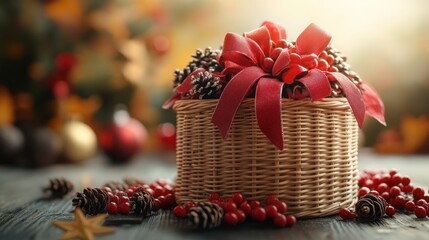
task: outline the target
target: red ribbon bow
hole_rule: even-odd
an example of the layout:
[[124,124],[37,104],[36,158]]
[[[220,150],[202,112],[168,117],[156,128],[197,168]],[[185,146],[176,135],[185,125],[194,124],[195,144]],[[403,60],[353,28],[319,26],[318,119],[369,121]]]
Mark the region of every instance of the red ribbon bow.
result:
[[[283,139],[283,130],[281,120],[281,99],[284,85],[289,86],[294,86],[293,97],[298,86],[303,85],[310,98],[315,101],[331,95],[330,80],[336,80],[340,84],[360,127],[361,127],[366,113],[384,124],[384,107],[377,93],[367,85],[363,84],[363,93],[344,75],[339,72],[327,72],[327,65],[318,64],[318,57],[330,42],[331,36],[326,33],[314,24],[310,24],[298,37],[294,46],[286,42],[286,32],[283,27],[275,23],[267,21],[259,28],[240,36],[230,32],[225,36],[223,48],[218,60],[220,65],[224,68],[221,75],[232,76],[223,91],[212,117],[212,122],[218,127],[223,138],[226,138],[235,115],[243,99],[255,92],[255,110],[259,128],[277,148],[282,150],[284,146]],[[191,88],[189,76],[176,90],[178,94],[169,100],[164,106],[168,108],[178,99]],[[203,71],[203,68],[195,71]]]

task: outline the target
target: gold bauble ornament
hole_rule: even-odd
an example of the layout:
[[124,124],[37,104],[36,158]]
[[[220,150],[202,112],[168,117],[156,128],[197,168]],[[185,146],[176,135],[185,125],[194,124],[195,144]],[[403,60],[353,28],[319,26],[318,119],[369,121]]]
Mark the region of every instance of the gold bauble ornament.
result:
[[96,135],[92,129],[87,125],[79,121],[75,120],[70,121],[66,122],[61,131],[61,137],[63,145],[63,153],[66,161],[73,162],[81,162],[90,159],[97,151],[97,139]]

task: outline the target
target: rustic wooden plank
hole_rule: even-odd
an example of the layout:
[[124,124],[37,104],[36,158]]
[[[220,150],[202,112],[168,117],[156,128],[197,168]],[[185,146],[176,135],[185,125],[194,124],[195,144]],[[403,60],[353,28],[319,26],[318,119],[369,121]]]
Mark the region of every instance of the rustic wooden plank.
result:
[[[62,200],[43,200],[41,189],[47,183],[49,178],[60,176],[71,179],[79,191],[86,185],[99,186],[107,180],[120,180],[127,176],[135,176],[149,182],[159,177],[173,178],[175,174],[175,166],[161,160],[161,156],[146,156],[141,160],[129,165],[121,166],[112,166],[100,157],[81,165],[59,165],[44,169],[28,170],[0,168],[0,239],[57,239],[63,232],[51,224],[53,220],[69,220],[73,218],[71,202],[71,196]],[[372,239],[429,239],[429,220],[418,221],[413,215],[398,214],[393,218],[385,218],[382,222],[369,224],[352,221],[342,221],[337,216],[304,220],[300,220],[298,225],[292,228],[278,229],[268,223],[260,224],[249,222],[233,228],[223,227],[209,231],[186,231],[186,222],[174,218],[170,212],[161,212],[143,220],[142,224],[118,226],[116,234],[101,237],[100,239],[226,239]],[[429,158],[425,156],[415,156],[408,158],[393,156],[388,157],[369,154],[364,151],[361,155],[360,162],[360,169],[367,168],[396,168],[402,173],[409,175],[420,184],[427,187],[429,183],[426,172],[429,166]]]

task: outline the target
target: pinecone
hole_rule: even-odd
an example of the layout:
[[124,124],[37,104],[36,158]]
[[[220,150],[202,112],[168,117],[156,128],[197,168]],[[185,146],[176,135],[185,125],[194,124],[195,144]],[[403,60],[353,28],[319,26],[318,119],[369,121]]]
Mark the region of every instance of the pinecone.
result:
[[[331,55],[334,59],[332,66],[337,68],[339,72],[343,74],[349,78],[355,85],[359,87],[359,86],[362,82],[362,79],[352,70],[350,65],[346,62],[347,58],[337,49],[333,48],[330,44],[325,49],[325,51],[327,55]],[[334,82],[331,82],[332,94],[335,97],[343,97],[344,95],[341,88],[338,83]]]
[[360,220],[365,221],[371,222],[376,221],[380,219],[384,216],[387,203],[384,198],[371,194],[367,194],[359,199],[355,206],[355,211],[357,215]]
[[43,189],[44,192],[48,194],[50,198],[62,198],[66,195],[73,190],[74,186],[71,182],[63,178],[54,178],[49,180],[49,185]]
[[132,177],[128,177],[124,179],[124,183],[125,183],[130,187],[134,185],[140,184],[144,184],[144,182],[136,178]]
[[177,68],[174,72],[173,88],[175,88],[183,82],[189,75],[191,73],[198,68],[203,68],[210,72],[222,72],[222,67],[218,63],[216,58],[220,51],[221,50],[214,50],[210,47],[207,47],[204,51],[200,49],[197,49],[195,54],[191,56],[193,58],[184,69],[185,70],[181,71]]
[[200,72],[196,75],[191,76],[193,88],[190,91],[190,95],[198,95],[199,99],[208,98],[214,98],[219,96],[222,86],[220,83],[220,79],[219,77],[215,77],[208,71],[204,71],[206,72]]
[[130,201],[132,209],[133,209],[135,214],[139,214],[143,216],[145,216],[149,214],[152,210],[154,205],[154,200],[151,194],[143,189],[143,188],[140,187],[136,189],[134,194],[133,197],[131,197]]
[[109,198],[107,194],[99,188],[85,188],[82,193],[78,192],[77,193],[75,198],[73,198],[72,202],[73,206],[81,208],[83,212],[90,215],[94,215],[100,213],[105,212],[107,206],[109,201]]
[[109,181],[104,184],[103,187],[108,187],[113,191],[117,190],[119,191],[123,191],[129,188],[129,185],[127,183],[120,181]]
[[199,202],[196,207],[192,208],[187,215],[193,227],[199,229],[209,229],[217,227],[222,223],[224,212],[222,208],[218,205],[213,203],[207,202]]
[[204,51],[200,49],[197,49],[195,54],[191,56],[195,58],[189,63],[194,64],[198,67],[206,69],[207,71],[214,72],[221,72],[222,70],[216,58],[217,56],[220,52],[218,49],[214,50],[210,47],[206,47]]

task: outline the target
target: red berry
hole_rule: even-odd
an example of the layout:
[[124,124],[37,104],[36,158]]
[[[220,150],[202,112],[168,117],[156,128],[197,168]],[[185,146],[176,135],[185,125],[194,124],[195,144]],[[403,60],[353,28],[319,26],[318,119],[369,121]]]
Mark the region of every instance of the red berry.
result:
[[426,200],[422,199],[419,199],[416,203],[417,206],[421,206],[425,207],[427,204]]
[[389,186],[385,183],[380,183],[382,184],[378,185],[377,190],[379,194],[380,192],[380,194],[384,192],[388,192],[389,190]]
[[182,218],[186,216],[187,212],[185,207],[181,205],[180,206],[176,206],[173,211],[174,216],[178,218]]
[[118,210],[118,207],[116,203],[114,202],[110,202],[107,206],[107,212],[110,214],[117,214]]
[[411,193],[414,189],[413,185],[409,184],[410,185],[405,185],[402,189],[403,192],[406,193]]
[[419,218],[425,218],[427,214],[426,210],[425,208],[421,206],[417,206],[414,211],[415,215]]
[[274,205],[277,207],[278,213],[284,214],[286,213],[288,208],[287,209],[287,204],[285,202],[279,201]]
[[370,189],[367,187],[361,187],[358,192],[358,198],[362,198],[360,197],[364,196],[370,192]]
[[407,200],[402,196],[400,195],[398,196],[396,196],[394,202],[394,207],[398,209],[399,208],[403,208]]
[[233,202],[229,202],[225,204],[225,206],[224,210],[227,212],[235,212],[237,209],[237,205]]
[[154,191],[153,196],[155,198],[157,198],[163,195],[164,193],[164,191],[162,187],[161,186],[157,186],[152,190]]
[[241,223],[245,221],[246,219],[246,215],[242,210],[238,210],[234,213],[236,214],[238,218],[238,222]]
[[220,200],[220,195],[217,193],[211,193],[209,196],[209,200]]
[[406,176],[403,176],[402,179],[402,181],[401,181],[404,186],[405,186],[409,185],[411,181],[410,177]]
[[342,208],[341,210],[340,208],[339,215],[340,217],[345,220],[352,219],[356,218],[356,213],[353,212],[346,208]]
[[238,206],[245,201],[245,199],[243,195],[239,193],[236,193],[232,195],[232,199],[234,203],[238,205]]
[[118,191],[117,193],[116,191],[116,196],[120,197],[124,196],[128,196],[127,195],[124,191]]
[[425,194],[423,197],[424,200],[429,203],[429,194]]
[[296,224],[297,220],[296,220],[295,216],[289,215],[285,218],[287,218],[287,226],[292,226]]
[[174,195],[170,193],[171,194],[167,194],[165,197],[165,203],[166,207],[170,207],[170,206],[174,205],[176,200],[175,201],[175,197]]
[[277,214],[274,218],[273,222],[275,226],[283,228],[284,227],[287,225],[287,217],[285,215],[281,214]]
[[224,220],[225,224],[230,225],[228,226],[233,226],[237,224],[238,222],[238,217],[235,213],[231,212],[227,212],[224,217]]
[[120,203],[119,202],[119,197],[115,195],[112,195],[110,198],[110,202]]
[[130,199],[134,194],[134,191],[131,189],[127,189],[125,192]]
[[252,208],[251,207],[249,203],[245,202],[244,202],[240,205],[239,209],[243,211],[246,215],[251,215]]
[[109,187],[106,186],[102,188],[103,191],[107,193],[112,193],[112,189]]
[[260,202],[256,200],[252,200],[250,203],[251,208],[253,209],[257,207],[260,207],[261,205],[261,203]]
[[389,171],[389,175],[392,177],[397,174],[397,170],[393,169]]
[[413,201],[409,201],[405,204],[404,208],[408,211],[414,212],[415,208],[415,203]]
[[159,196],[157,199],[159,200],[161,205],[160,204],[161,209],[166,209],[167,205],[166,203],[166,199],[165,196]]
[[257,207],[255,207],[252,211],[252,212],[251,216],[253,220],[261,222],[265,220],[266,218],[266,213],[265,209],[259,206]]
[[266,204],[269,205],[275,205],[275,204],[278,200],[277,196],[273,195],[269,195],[266,199]]
[[371,189],[374,185],[374,184],[373,180],[369,179],[367,179],[364,185],[365,186]]
[[378,191],[374,190],[372,190],[371,189],[370,194],[377,196],[379,196],[380,195]]
[[153,211],[159,211],[157,210],[161,209],[161,203],[159,199],[155,199],[154,202]]
[[190,212],[188,211],[197,205],[195,203],[191,201],[192,202],[188,202],[185,206],[187,212]]
[[226,203],[231,202],[232,202],[232,198],[228,197],[224,198],[222,198],[221,201]]
[[265,208],[266,212],[267,218],[275,218],[277,216],[278,212],[277,207],[274,205],[269,205]]
[[420,187],[416,187],[413,191],[413,194],[414,200],[418,200],[424,197],[425,193],[424,189]]
[[396,186],[400,183],[402,182],[402,176],[398,174],[394,174],[396,175],[392,176],[391,180],[391,184],[394,186]]
[[128,196],[122,196],[118,198],[120,199],[119,200],[118,204],[127,203],[129,202],[129,200]]
[[399,187],[397,186],[393,186],[390,190],[390,197],[395,197],[399,195],[400,195],[401,191]]
[[391,216],[395,215],[396,211],[396,209],[392,206],[387,206],[385,211],[388,216],[393,217]]
[[390,194],[388,192],[384,192],[379,196],[383,197],[386,201],[389,201],[390,197]]
[[363,177],[360,177],[358,181],[358,183],[359,187],[363,187],[366,186],[366,181],[367,179]]
[[388,174],[383,174],[381,180],[382,183],[386,183],[389,187],[389,185],[391,182],[391,176]]
[[122,203],[118,205],[118,212],[122,214],[128,214],[130,211],[131,210],[131,206],[130,206],[129,202],[124,202],[126,203]]
[[154,196],[154,190],[150,188],[149,188],[145,190],[153,196]]

